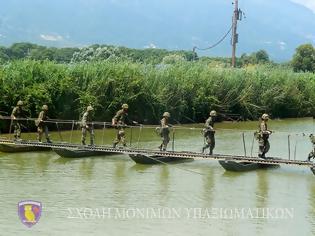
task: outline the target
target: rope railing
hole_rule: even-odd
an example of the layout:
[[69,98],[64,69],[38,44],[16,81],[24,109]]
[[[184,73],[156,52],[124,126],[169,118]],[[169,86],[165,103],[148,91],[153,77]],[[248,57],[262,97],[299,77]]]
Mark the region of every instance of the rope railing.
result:
[[[81,124],[81,120],[73,120],[53,119],[49,119],[41,122],[45,123],[60,124],[70,124],[72,125],[72,129],[73,131],[75,125],[79,125]],[[200,127],[187,127],[183,125],[174,125],[170,126],[170,128],[178,130],[190,130],[199,131],[201,132],[204,128],[202,123],[200,123]],[[304,136],[308,136],[313,133],[307,131],[303,132],[292,132],[276,130],[271,132],[276,133],[280,133],[289,135]],[[241,132],[239,133],[246,132],[254,132],[258,130],[256,129],[245,129],[233,128],[235,129],[229,128],[217,128],[214,130],[220,131],[224,131]],[[88,125],[98,125],[103,128],[116,127],[115,125],[113,126],[111,122],[98,121],[95,121],[91,122],[87,122]],[[0,116],[0,120],[23,121],[34,121],[34,122],[39,119],[37,118],[18,118],[14,119],[9,116]],[[136,125],[117,125],[117,126],[126,128],[130,128],[139,126],[143,128],[150,129],[154,129],[159,125],[150,125],[138,124]]]

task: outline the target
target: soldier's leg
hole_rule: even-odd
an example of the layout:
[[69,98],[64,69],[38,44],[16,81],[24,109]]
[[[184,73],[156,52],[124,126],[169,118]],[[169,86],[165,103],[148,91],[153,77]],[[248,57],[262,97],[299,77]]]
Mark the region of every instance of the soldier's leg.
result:
[[20,139],[21,137],[21,128],[20,123],[17,123],[17,138]]
[[270,144],[268,140],[265,140],[264,144],[263,157],[265,157],[265,154],[269,151],[270,147]]
[[125,148],[126,146],[126,140],[125,133],[124,129],[121,129],[120,133],[120,137],[121,143],[122,143]]
[[213,134],[211,137],[210,151],[209,154],[212,155],[213,153],[213,151],[215,147],[215,138]]
[[90,130],[89,128],[90,138],[90,144],[93,145],[94,145],[94,141],[95,135],[94,134],[94,130],[92,127]]
[[82,132],[81,143],[84,145],[86,145],[85,141],[86,139],[86,128],[84,127],[82,128]]
[[113,147],[115,148],[118,143],[119,143],[121,139],[120,134],[120,130],[117,130],[116,137],[113,143]]
[[17,126],[15,122],[14,127],[14,138],[17,139]]
[[264,147],[264,142],[261,138],[258,140],[259,150],[258,155],[259,157],[263,157]]
[[16,139],[20,138],[20,126],[18,122],[15,122],[14,125],[14,138]]
[[164,133],[163,136],[163,140],[162,145],[163,151],[166,151],[167,146],[170,140],[170,138],[168,134],[166,133]]
[[209,135],[206,135],[205,139],[206,137],[206,142],[204,146],[203,147],[202,152],[206,151],[204,150],[208,148],[209,148],[211,144],[211,140]]
[[42,140],[42,138],[43,130],[41,126],[38,126],[37,130],[38,132],[38,137],[37,138],[40,143]]
[[170,141],[170,137],[168,133],[166,136],[165,143],[165,150],[166,150],[168,145]]

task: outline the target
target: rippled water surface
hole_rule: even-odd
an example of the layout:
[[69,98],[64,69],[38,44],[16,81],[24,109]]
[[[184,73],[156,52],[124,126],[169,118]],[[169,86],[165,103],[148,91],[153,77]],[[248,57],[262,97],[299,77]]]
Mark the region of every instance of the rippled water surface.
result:
[[[65,159],[52,152],[34,152],[13,154],[0,153],[0,235],[175,235],[315,235],[315,177],[308,168],[284,166],[277,168],[240,173],[226,172],[216,161],[204,160],[177,164],[148,166],[136,164],[127,156],[123,155],[75,159]],[[275,120],[270,122],[269,126],[274,132],[270,139],[271,147],[269,155],[288,158],[288,135],[290,135],[290,159],[305,160],[312,147],[307,135],[314,132],[314,124],[312,119],[294,119],[292,120]],[[253,137],[253,131],[258,126],[257,122],[244,122],[242,123],[220,123],[216,125],[216,153],[235,154],[244,155],[244,147],[241,134],[244,133],[247,155],[257,156],[257,144]],[[200,151],[204,142],[197,125],[174,130],[174,150]],[[43,211],[39,222],[30,229],[20,222],[17,212],[17,202],[30,199],[40,201],[43,205]],[[128,143],[135,147],[157,148],[160,141],[152,129],[141,129],[127,130]],[[114,135],[114,130],[97,130],[96,135],[98,143],[110,143]],[[77,142],[80,138],[79,132],[75,130],[72,134],[72,141]],[[69,141],[71,133],[62,131],[63,141]],[[53,133],[52,138],[57,141],[60,137],[59,133]],[[35,134],[24,134],[24,138],[29,138]],[[172,141],[168,148],[172,149]]]

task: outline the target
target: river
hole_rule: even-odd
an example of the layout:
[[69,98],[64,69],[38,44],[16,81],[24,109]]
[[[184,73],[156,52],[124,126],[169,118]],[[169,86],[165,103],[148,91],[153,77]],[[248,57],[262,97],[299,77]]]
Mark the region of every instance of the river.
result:
[[[174,236],[193,235],[315,235],[315,177],[308,168],[283,166],[278,168],[241,173],[227,172],[215,161],[203,160],[176,164],[147,166],[135,164],[129,157],[124,155],[75,159],[63,159],[51,151],[13,154],[0,153],[0,235],[148,235],[170,235]],[[314,122],[312,118],[299,119],[271,120],[268,127],[275,132],[270,137],[271,148],[268,156],[288,158],[288,135],[290,135],[290,159],[305,160],[312,147],[308,135],[314,132]],[[244,147],[241,134],[244,133],[247,155],[257,156],[257,142],[253,140],[253,133],[259,122],[250,122],[228,123],[224,122],[216,124],[216,144],[215,153],[234,154],[244,155]],[[188,125],[174,130],[174,150],[200,151],[203,144],[203,138],[197,125]],[[41,218],[31,229],[22,224],[17,214],[17,203],[23,200],[31,200],[40,201],[43,206]],[[131,146],[157,148],[161,141],[152,128],[132,128],[127,130],[128,144],[132,135]],[[97,130],[96,135],[98,144],[110,144],[113,138],[115,130]],[[63,140],[77,142],[81,139],[79,131],[68,132],[60,133]],[[60,139],[59,133],[52,133],[52,140]],[[23,133],[25,139],[35,135]],[[173,146],[171,141],[169,149]]]

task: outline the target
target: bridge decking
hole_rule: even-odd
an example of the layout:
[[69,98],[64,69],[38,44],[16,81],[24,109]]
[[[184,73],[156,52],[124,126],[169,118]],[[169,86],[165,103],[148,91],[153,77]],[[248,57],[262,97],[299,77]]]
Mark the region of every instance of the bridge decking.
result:
[[101,145],[89,146],[83,146],[78,144],[66,143],[40,143],[36,141],[27,140],[17,141],[10,140],[6,139],[0,139],[0,144],[16,145],[35,146],[39,147],[62,148],[71,148],[73,149],[80,148],[92,151],[99,151],[126,154],[137,154],[168,157],[175,157],[184,159],[205,160],[225,160],[236,161],[238,162],[243,161],[251,163],[271,164],[288,165],[294,165],[308,167],[312,167],[315,163],[308,161],[296,160],[292,160],[284,159],[276,157],[272,159],[263,159],[255,157],[244,156],[230,155],[219,154],[209,155],[195,152],[181,151],[158,151],[147,149],[125,148],[115,148],[108,146]]

